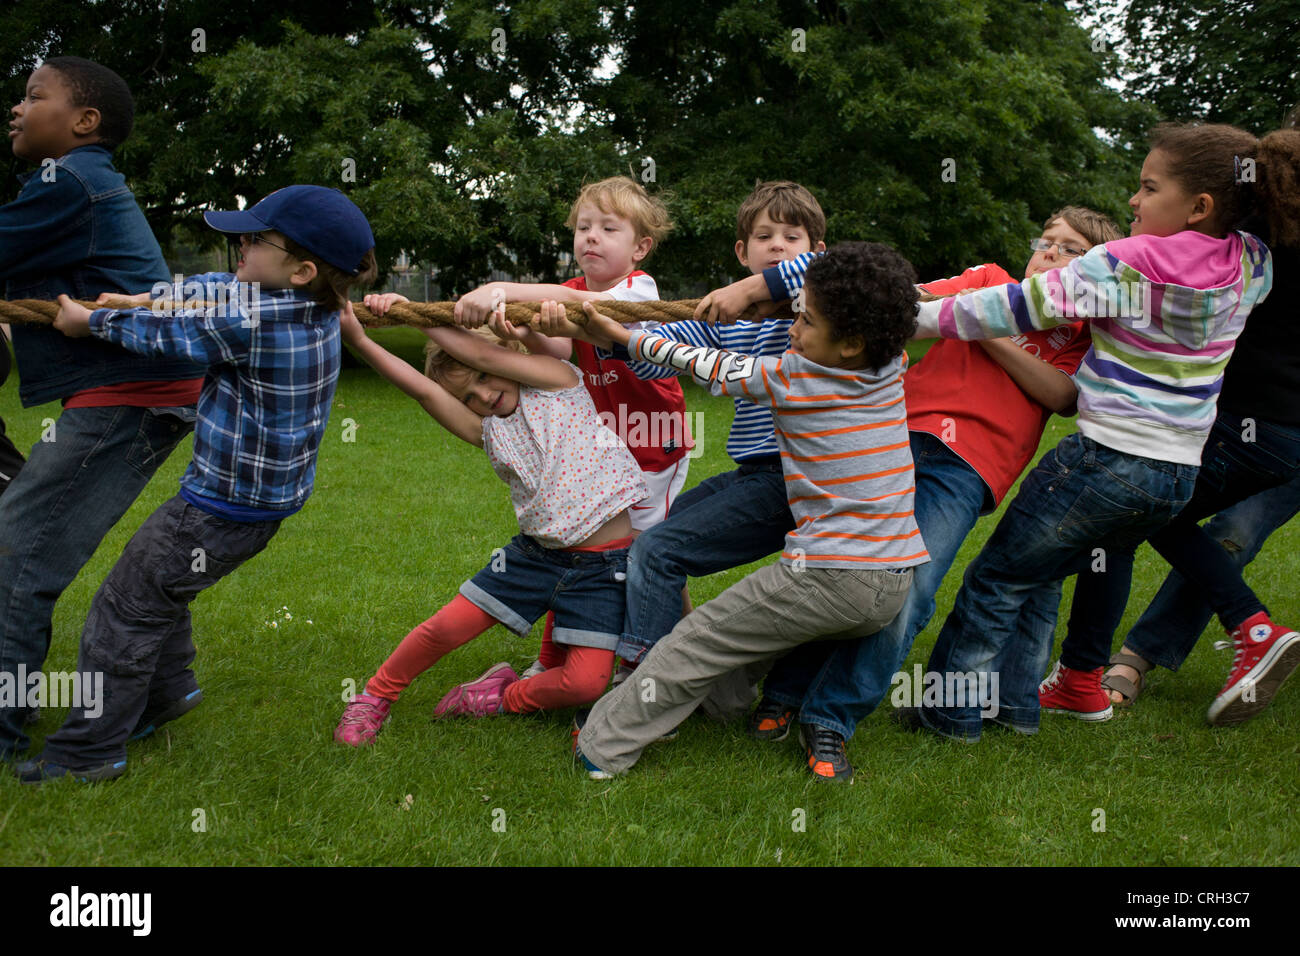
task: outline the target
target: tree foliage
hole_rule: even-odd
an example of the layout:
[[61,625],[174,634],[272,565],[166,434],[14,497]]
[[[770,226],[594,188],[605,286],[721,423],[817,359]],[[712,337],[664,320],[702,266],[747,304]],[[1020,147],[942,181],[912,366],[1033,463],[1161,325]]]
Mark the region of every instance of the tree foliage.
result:
[[1196,120],[1230,123],[1260,134],[1279,127],[1288,112],[1300,104],[1300,59],[1297,55],[1297,41],[1300,37],[1300,2],[1296,0],[1128,0],[1105,0],[1097,5],[1097,12],[1122,39],[1130,93],[1152,104],[1166,119],[1183,121]]
[[130,0],[102,0],[91,23],[73,0],[41,0],[0,15],[0,56],[12,102],[40,56],[74,52],[112,65],[131,83],[138,102],[137,133],[117,154],[159,237],[204,238],[199,211],[257,198],[292,181],[337,185],[371,216],[383,262],[403,251],[439,269],[444,290],[465,290],[496,268],[548,278],[563,278],[567,210],[582,182],[628,172],[668,197],[677,228],[654,258],[653,271],[668,294],[733,276],[734,211],[756,179],[794,178],[812,189],[829,213],[829,240],[874,239],[894,243],[929,277],[992,258],[1018,268],[1037,223],[1064,202],[1084,203],[1120,215],[1140,157],[1129,151],[1152,113],[1105,84],[1118,68],[1060,4],[1027,0],[712,0],[663,0],[614,4],[588,0],[306,3],[288,0],[271,7],[242,0],[173,0],[160,9]]
[[1131,156],[1096,137],[1094,127],[1124,132],[1142,112],[1103,84],[1112,56],[1092,51],[1090,39],[1061,6],[1020,0],[941,0],[920,4],[896,0],[852,0],[840,4],[740,1],[721,6],[682,0],[621,7],[613,22],[623,67],[605,91],[615,130],[626,139],[638,138],[657,162],[661,181],[675,189],[686,236],[665,252],[678,276],[735,269],[726,250],[733,240],[735,205],[757,179],[792,178],[812,188],[829,214],[829,239],[876,239],[894,244],[930,277],[994,257],[1014,269],[1027,258],[1024,243],[1039,220],[1069,201],[1119,213],[1131,182]]

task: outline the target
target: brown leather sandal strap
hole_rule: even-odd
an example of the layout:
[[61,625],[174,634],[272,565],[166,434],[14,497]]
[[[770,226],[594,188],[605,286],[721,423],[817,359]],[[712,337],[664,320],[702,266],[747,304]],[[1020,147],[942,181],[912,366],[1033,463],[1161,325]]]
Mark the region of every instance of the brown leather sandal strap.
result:
[[1101,687],[1106,690],[1113,690],[1121,694],[1125,699],[1126,703],[1131,704],[1141,694],[1141,687],[1127,678],[1117,675],[1105,675],[1101,680]]
[[1120,650],[1111,656],[1108,663],[1112,665],[1124,665],[1133,668],[1141,676],[1146,674],[1149,670],[1153,669],[1155,665],[1136,655]]

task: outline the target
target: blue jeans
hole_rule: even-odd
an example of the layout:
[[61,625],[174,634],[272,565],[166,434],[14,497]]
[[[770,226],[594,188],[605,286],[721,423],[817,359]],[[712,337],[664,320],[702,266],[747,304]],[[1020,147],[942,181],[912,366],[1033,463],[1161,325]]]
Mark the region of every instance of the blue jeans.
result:
[[[1193,496],[1177,518],[1150,538],[1150,544],[1190,583],[1198,596],[1194,604],[1209,603],[1229,631],[1254,614],[1267,610],[1241,576],[1242,565],[1196,523],[1253,495],[1286,483],[1300,473],[1300,429],[1252,419],[1248,422],[1233,412],[1221,410],[1205,445]],[[1123,616],[1129,592],[1129,578],[1111,567],[1106,576],[1081,574],[1075,594],[1075,612],[1081,608],[1095,626],[1076,629],[1073,625],[1078,614],[1072,612],[1070,633],[1061,652],[1064,666],[1088,671],[1105,664],[1110,656],[1113,634]],[[1191,651],[1189,645],[1176,662],[1180,663]]]
[[263,550],[281,525],[281,521],[235,522],[202,511],[177,494],[162,505],[139,527],[95,595],[81,636],[77,672],[102,677],[102,691],[97,702],[73,704],[61,728],[46,739],[41,759],[78,771],[126,760],[126,742],[151,701],[176,701],[198,686],[190,666],[195,656],[189,606],[196,596]]
[[[106,533],[122,517],[160,465],[193,426],[194,406],[152,409],[114,406],[110,407],[65,409],[56,421],[51,441],[39,441],[33,448],[28,461],[0,500],[0,673],[16,674],[20,664],[30,673],[42,668],[51,642],[53,608],[59,596],[90,558]],[[26,749],[29,741],[23,729],[25,707],[0,707],[0,759]]]
[[[1152,603],[1130,631],[1123,644],[1146,660],[1171,670],[1177,670],[1189,654],[1209,622],[1213,611],[1202,590],[1172,569]],[[1252,561],[1270,535],[1300,512],[1300,473],[1287,483],[1256,494],[1218,513],[1204,528],[1208,536],[1222,548],[1237,568],[1243,568]]]
[[980,475],[936,436],[915,430],[909,435],[916,476],[914,515],[931,560],[913,569],[912,587],[895,619],[876,634],[859,639],[803,644],[776,662],[764,685],[764,697],[800,710],[799,721],[831,729],[849,739],[858,723],[882,701],[917,636],[925,628],[935,611],[935,596],[962,545],[979,516],[988,489]]
[[[1198,467],[1138,457],[1115,451],[1077,433],[1062,440],[1029,474],[986,545],[967,570],[963,585],[929,660],[928,671],[939,674],[997,674],[999,690],[998,720],[1024,730],[1036,729],[1039,721],[1038,687],[1052,649],[1051,631],[1025,625],[1038,614],[1035,601],[1058,591],[1061,580],[1092,565],[1100,548],[1105,555],[1131,554],[1140,543],[1175,516],[1191,497]],[[977,705],[921,708],[923,723],[945,736],[976,741],[981,733],[981,714]]]
[[743,464],[736,470],[711,477],[675,499],[667,519],[637,537],[628,553],[626,611],[623,637],[617,649],[618,656],[630,663],[636,664],[658,640],[671,631],[681,616],[681,592],[689,577],[699,577],[752,562],[781,550],[787,533],[794,528],[779,460],[775,456],[760,463]]

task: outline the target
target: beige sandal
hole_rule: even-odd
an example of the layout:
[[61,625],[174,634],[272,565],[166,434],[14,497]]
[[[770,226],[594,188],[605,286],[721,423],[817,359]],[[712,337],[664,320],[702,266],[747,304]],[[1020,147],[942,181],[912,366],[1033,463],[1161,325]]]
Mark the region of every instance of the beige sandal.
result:
[[1109,660],[1109,665],[1123,665],[1133,668],[1138,674],[1137,684],[1125,677],[1108,673],[1101,679],[1101,687],[1108,691],[1114,691],[1122,696],[1122,701],[1112,703],[1115,707],[1131,707],[1141,693],[1145,685],[1145,675],[1154,665],[1138,656],[1121,650],[1113,654]]

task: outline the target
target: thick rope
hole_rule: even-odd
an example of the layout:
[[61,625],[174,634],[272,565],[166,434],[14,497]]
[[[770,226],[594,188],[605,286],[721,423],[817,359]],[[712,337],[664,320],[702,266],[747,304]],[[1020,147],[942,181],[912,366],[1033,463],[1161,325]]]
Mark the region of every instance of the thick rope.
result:
[[[372,328],[406,325],[422,329],[441,324],[453,324],[454,302],[417,303],[395,303],[385,316],[376,316],[359,303],[353,303],[354,312],[363,325]],[[699,300],[627,302],[614,300],[602,300],[597,304],[601,312],[622,323],[651,321],[670,322],[691,319]],[[58,310],[58,302],[39,300],[0,301],[0,322],[20,324],[51,324]],[[506,319],[517,326],[534,325],[542,303],[506,303],[505,310]],[[761,302],[749,307],[741,316],[741,320],[790,317],[792,313],[788,303]],[[568,319],[578,325],[586,325],[586,317],[580,303],[564,302]],[[158,302],[158,310],[166,312],[172,308],[221,307],[211,303],[180,303]],[[126,300],[112,300],[107,305],[83,301],[79,303],[90,309],[111,307],[132,308],[138,307]]]

